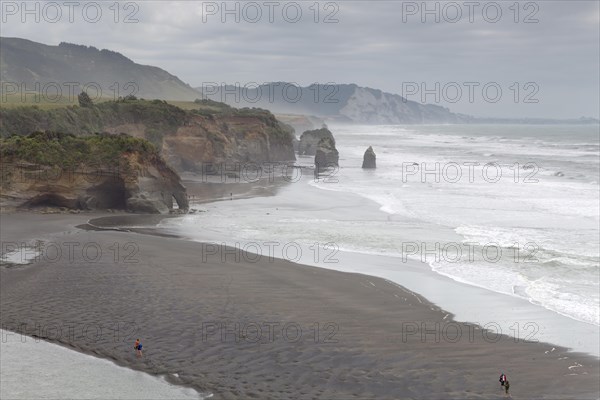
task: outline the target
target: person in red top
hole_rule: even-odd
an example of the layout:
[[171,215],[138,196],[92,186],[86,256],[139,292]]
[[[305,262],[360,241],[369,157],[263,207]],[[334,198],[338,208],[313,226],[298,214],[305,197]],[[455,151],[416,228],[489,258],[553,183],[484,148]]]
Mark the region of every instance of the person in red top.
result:
[[134,350],[136,350],[137,356],[140,357],[142,356],[142,345],[139,338],[137,338],[135,343],[134,346]]

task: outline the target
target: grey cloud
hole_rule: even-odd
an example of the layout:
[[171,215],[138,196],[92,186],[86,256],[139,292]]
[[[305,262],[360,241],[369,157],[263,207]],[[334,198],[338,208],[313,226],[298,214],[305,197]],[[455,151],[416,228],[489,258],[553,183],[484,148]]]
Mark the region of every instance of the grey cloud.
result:
[[[384,1],[337,1],[339,24],[313,23],[309,7],[313,2],[300,3],[305,14],[299,23],[287,23],[278,13],[274,23],[267,22],[265,14],[259,23],[221,23],[218,16],[211,16],[203,23],[200,2],[157,2],[139,2],[138,24],[126,24],[103,20],[99,23],[22,24],[10,21],[2,26],[2,36],[16,36],[51,44],[67,41],[119,51],[139,63],[160,66],[194,86],[207,82],[262,82],[287,80],[305,84],[316,82],[355,83],[401,94],[403,82],[422,82],[429,86],[439,82],[493,81],[501,83],[505,91],[514,82],[537,82],[540,87],[540,103],[534,105],[502,101],[494,105],[482,101],[441,104],[457,111],[476,115],[577,117],[581,115],[598,116],[599,59],[598,3],[591,1],[538,1],[537,24],[514,23],[507,7],[513,2],[500,2],[505,13],[499,23],[487,23],[478,12],[474,23],[469,23],[466,15],[457,23],[421,23],[418,16],[411,16],[405,24],[402,20],[402,2]],[[521,19],[527,14],[521,9]]]

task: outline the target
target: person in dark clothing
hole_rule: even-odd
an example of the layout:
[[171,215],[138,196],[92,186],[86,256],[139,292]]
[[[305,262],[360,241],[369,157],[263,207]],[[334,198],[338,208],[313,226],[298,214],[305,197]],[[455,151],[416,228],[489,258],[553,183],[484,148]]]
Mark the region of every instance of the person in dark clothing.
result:
[[504,386],[506,381],[507,381],[507,378],[505,374],[503,372],[500,376],[499,381],[501,386]]
[[509,391],[510,385],[508,380],[506,380],[503,385],[505,390],[505,396],[510,396]]

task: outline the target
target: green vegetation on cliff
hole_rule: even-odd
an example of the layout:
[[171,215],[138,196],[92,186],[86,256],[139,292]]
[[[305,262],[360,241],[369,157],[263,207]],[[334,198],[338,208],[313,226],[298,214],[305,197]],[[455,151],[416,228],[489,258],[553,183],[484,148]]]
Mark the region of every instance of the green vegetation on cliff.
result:
[[[208,99],[196,99],[191,107],[189,105],[190,112],[196,115],[228,117],[251,117],[256,118],[264,123],[269,129],[269,134],[276,138],[282,138],[286,136],[294,134],[294,128],[278,120],[270,111],[259,108],[254,108],[245,107],[240,109],[229,106],[229,105]],[[181,107],[186,107],[182,103]]]
[[305,137],[310,137],[317,141],[317,142],[324,138],[328,138],[332,140],[333,145],[335,145],[335,140],[331,131],[326,127],[321,127],[323,128],[313,130],[309,130],[302,133],[300,140],[301,140]]
[[25,135],[38,131],[47,131],[60,132],[80,136],[103,132],[108,128],[126,124],[143,124],[146,128],[144,137],[160,149],[164,135],[173,134],[178,128],[187,124],[194,115],[211,118],[220,117],[250,117],[260,119],[269,129],[269,134],[276,138],[292,134],[293,128],[280,122],[267,110],[252,108],[236,109],[225,104],[209,100],[197,100],[193,102],[178,102],[174,105],[162,100],[144,100],[130,96],[114,101],[107,101],[83,107],[75,105],[57,108],[45,109],[35,105],[7,108],[0,110],[0,136]]
[[69,168],[81,165],[112,165],[126,153],[138,153],[142,158],[151,159],[158,156],[158,152],[155,146],[146,140],[125,135],[115,135],[99,134],[88,136],[75,136],[67,133],[47,132],[35,132],[26,136],[16,136],[0,139],[0,156],[5,163],[14,160],[23,160],[35,164],[53,166],[63,168]]
[[52,131],[72,134],[77,136],[88,135],[103,131],[109,126],[142,123],[149,127],[152,132],[148,139],[157,145],[162,141],[162,135],[174,132],[180,126],[187,121],[188,115],[184,110],[160,100],[149,101],[132,98],[126,98],[115,101],[109,101],[86,107],[74,106],[44,110],[36,106],[27,106],[5,109],[0,112],[0,135],[4,137],[15,135],[26,135],[38,131]]
[[132,137],[127,135],[101,134],[82,136],[47,131],[0,139],[0,155],[2,162],[2,172],[0,182],[0,207],[19,208],[56,207],[87,210],[102,209],[123,209],[131,212],[150,213],[166,213],[173,209],[173,201],[177,202],[180,210],[187,210],[188,204],[185,188],[176,172],[168,166],[154,145],[144,139]]
[[[224,104],[210,101],[188,102],[185,109],[161,100],[143,100],[131,96],[115,101],[92,103],[82,94],[79,105],[44,110],[34,106],[0,109],[0,137],[26,136],[34,132],[58,132],[75,137],[93,136],[98,133],[114,135],[124,134],[148,140],[168,163],[180,172],[186,171],[195,172],[201,171],[203,163],[246,162],[265,162],[294,160],[293,143],[293,128],[280,122],[269,111],[260,109],[235,109]],[[68,154],[65,158],[74,162],[80,158]],[[28,149],[35,144],[26,143]]]

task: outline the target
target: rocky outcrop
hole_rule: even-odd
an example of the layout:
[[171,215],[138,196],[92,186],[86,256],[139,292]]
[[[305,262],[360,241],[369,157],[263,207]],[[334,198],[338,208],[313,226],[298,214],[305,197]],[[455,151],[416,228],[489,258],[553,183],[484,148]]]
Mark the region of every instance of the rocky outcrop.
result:
[[[191,115],[186,123],[176,128],[172,133],[162,134],[160,142],[161,154],[167,163],[180,173],[187,172],[202,174],[218,174],[220,169],[227,168],[233,173],[249,164],[259,166],[265,163],[281,163],[295,160],[293,145],[293,130],[282,125],[270,114],[258,115]],[[136,137],[147,138],[152,130],[150,126],[143,124],[124,124],[110,127],[106,130],[111,133],[125,133]]]
[[226,162],[228,168],[240,169],[242,164],[283,163],[296,160],[293,145],[293,128],[280,122],[268,111],[257,109],[234,109],[224,104],[198,101],[196,110],[186,111],[162,101],[157,100],[149,101],[133,99],[125,99],[120,101],[99,103],[91,108],[72,107],[60,109],[43,110],[26,107],[0,111],[0,132],[2,136],[15,135],[24,135],[37,130],[62,130],[77,136],[90,135],[99,130],[113,134],[124,133],[133,137],[147,139],[160,149],[162,157],[178,172],[206,173],[210,170],[222,168]]
[[230,115],[232,116],[193,116],[188,124],[177,129],[174,134],[164,136],[162,147],[162,154],[166,161],[178,171],[186,171],[198,173],[218,173],[220,169],[226,168],[235,173],[246,165],[259,166],[265,163],[282,163],[295,160],[292,141],[293,133],[282,128],[274,117],[260,118],[253,116],[248,116]]
[[365,169],[375,169],[376,167],[376,155],[371,145],[367,150],[366,150],[364,154],[362,168]]
[[[181,210],[188,210],[188,203],[186,190],[176,172],[170,168],[152,147],[147,142],[132,138],[124,139],[125,142],[117,143],[121,136],[107,135],[100,138],[76,138],[54,134],[35,133],[36,137],[28,141],[11,138],[0,141],[0,151],[3,157],[0,202],[3,209],[22,208],[55,207],[80,210],[119,209],[139,213],[169,213],[176,203]],[[62,164],[55,159],[46,162],[43,154],[33,154],[27,159],[22,156],[32,147],[32,142],[52,149],[54,157],[65,159],[75,158],[77,162],[72,165]],[[74,147],[84,149],[81,154],[73,156]],[[138,143],[148,146],[146,149],[134,147]],[[89,143],[94,139],[102,144]],[[62,145],[68,140],[76,142]],[[100,156],[109,155],[103,160]],[[103,155],[102,149],[108,152]],[[114,152],[115,148],[122,149]]]
[[305,131],[301,136],[298,146],[298,154],[303,155],[316,155],[317,149],[321,140],[325,138],[331,139],[331,140],[335,148],[335,140],[332,133],[325,127],[321,128],[321,129]]
[[318,171],[319,170],[330,168],[338,166],[339,156],[338,150],[335,147],[335,142],[332,138],[328,137],[324,137],[318,142],[315,158],[315,165]]
[[136,154],[130,162],[130,165],[136,165],[135,171],[125,181],[126,209],[131,212],[148,213],[167,213],[173,210],[175,203],[181,211],[187,211],[189,207],[186,190],[176,172],[169,167],[159,155],[146,162],[142,161]]

